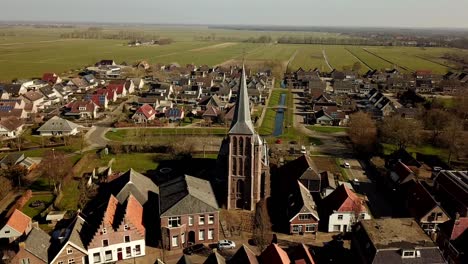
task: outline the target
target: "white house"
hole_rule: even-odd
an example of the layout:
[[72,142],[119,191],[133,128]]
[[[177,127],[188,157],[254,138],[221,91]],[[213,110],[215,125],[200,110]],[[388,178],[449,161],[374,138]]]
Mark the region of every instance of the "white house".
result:
[[5,225],[0,230],[0,238],[7,238],[10,243],[25,235],[29,234],[32,228],[32,222],[31,218],[20,211],[16,209],[15,210],[10,217]]
[[367,219],[372,219],[365,204],[365,200],[357,196],[357,194],[343,184],[342,184],[323,200],[323,207],[327,209],[329,217],[328,222],[328,232],[350,232],[353,224],[354,224],[360,220]]
[[14,116],[11,116],[0,120],[0,136],[2,137],[11,138],[15,138],[20,134],[22,133],[24,124],[23,121]]
[[46,122],[39,128],[36,130],[41,133],[39,134],[42,136],[54,136],[71,135],[75,135],[79,133],[79,129],[81,126],[74,123],[65,119],[61,118],[57,116],[54,116]]

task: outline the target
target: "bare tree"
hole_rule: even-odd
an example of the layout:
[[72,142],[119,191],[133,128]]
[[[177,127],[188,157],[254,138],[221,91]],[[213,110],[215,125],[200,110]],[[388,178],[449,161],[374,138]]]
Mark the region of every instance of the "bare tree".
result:
[[424,120],[425,129],[430,130],[432,135],[431,136],[431,140],[432,144],[436,144],[437,140],[439,136],[447,125],[448,121],[449,120],[451,115],[445,111],[440,109],[432,109],[428,111],[427,111],[424,116]]
[[62,152],[53,150],[46,152],[43,159],[41,163],[41,167],[40,168],[43,175],[47,177],[54,187],[54,191],[58,192],[58,186],[64,179],[71,170],[73,165],[69,158]]
[[255,217],[255,221],[253,231],[253,238],[257,245],[258,249],[262,252],[268,245],[272,236],[271,229],[271,224],[266,201],[262,200],[256,205]]
[[397,115],[385,118],[385,119],[380,127],[380,135],[382,140],[389,143],[392,143],[398,146],[398,148],[405,148],[409,145],[414,144],[418,144],[420,140],[421,135],[422,125],[420,121],[412,119],[406,119]]
[[375,123],[372,119],[369,114],[361,112],[357,112],[350,116],[350,123],[349,127],[348,134],[356,149],[357,150],[366,154],[370,153],[374,150],[377,137],[377,128]]
[[12,185],[11,181],[8,178],[0,176],[0,199],[1,199],[7,195],[9,191],[11,191],[13,186]]
[[449,122],[444,131],[442,135],[442,140],[447,148],[449,152],[448,157],[448,162],[450,165],[453,154],[458,155],[459,152],[466,149],[467,139],[466,133],[464,133],[463,128],[463,121],[457,118],[452,118]]

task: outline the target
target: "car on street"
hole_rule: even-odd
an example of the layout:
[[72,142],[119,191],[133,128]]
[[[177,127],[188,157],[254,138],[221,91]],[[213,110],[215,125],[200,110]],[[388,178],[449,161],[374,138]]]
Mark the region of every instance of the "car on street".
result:
[[228,240],[220,240],[218,243],[218,249],[222,250],[223,249],[232,249],[236,247],[236,245],[234,241]]
[[351,166],[348,162],[344,162],[343,166],[346,168],[351,168]]
[[187,247],[183,250],[183,253],[187,255],[191,255],[195,253],[204,252],[202,251],[209,250],[202,244],[194,244]]

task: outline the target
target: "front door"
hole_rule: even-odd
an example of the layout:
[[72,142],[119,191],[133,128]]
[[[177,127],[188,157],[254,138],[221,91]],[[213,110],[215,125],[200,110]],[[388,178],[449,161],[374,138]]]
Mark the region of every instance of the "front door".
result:
[[348,232],[348,231],[347,228],[348,230],[348,225],[344,225],[343,228],[343,232]]
[[195,232],[193,231],[189,231],[188,236],[188,245],[191,245],[195,243]]
[[117,258],[119,261],[123,259],[122,248],[118,248],[117,251]]

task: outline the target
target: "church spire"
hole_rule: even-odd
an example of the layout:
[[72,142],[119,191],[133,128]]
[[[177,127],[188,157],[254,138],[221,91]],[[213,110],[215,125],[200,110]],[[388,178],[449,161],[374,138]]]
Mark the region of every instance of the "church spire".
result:
[[245,72],[245,68],[243,64],[242,69],[242,73],[239,85],[235,111],[233,121],[232,120],[230,131],[229,129],[229,134],[242,134],[251,135],[255,134],[254,126],[251,120],[250,111],[249,99],[247,90],[247,86]]

